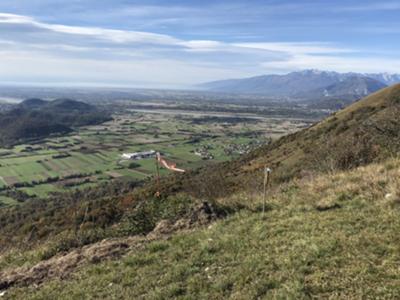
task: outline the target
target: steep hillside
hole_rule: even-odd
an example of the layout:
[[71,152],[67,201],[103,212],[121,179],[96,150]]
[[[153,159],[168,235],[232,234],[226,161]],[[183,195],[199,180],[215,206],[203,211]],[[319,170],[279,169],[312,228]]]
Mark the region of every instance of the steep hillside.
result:
[[[238,299],[305,299],[316,298],[357,299],[366,298],[395,299],[400,294],[398,263],[400,256],[398,237],[400,226],[400,186],[397,179],[400,175],[400,161],[396,159],[345,172],[306,178],[283,185],[270,193],[268,199],[268,209],[263,218],[261,211],[262,198],[258,193],[237,195],[219,200],[222,205],[241,208],[241,212],[213,224],[181,232],[171,237],[165,222],[159,222],[156,236],[153,232],[145,237],[106,240],[37,264],[25,261],[23,268],[15,268],[23,262],[18,254],[0,257],[0,265],[4,266],[5,273],[0,273],[0,287],[4,282],[4,278],[15,281],[15,286],[6,291],[6,297],[24,299]],[[30,251],[30,260],[37,254]]]
[[52,101],[46,101],[39,99],[28,99],[20,103],[15,109],[0,114],[0,146],[9,146],[26,141],[28,139],[33,139],[46,137],[52,134],[56,134],[67,133],[73,130],[72,127],[87,125],[98,124],[110,119],[109,114],[99,110],[94,106],[81,102],[68,99],[59,99]]
[[311,169],[323,170],[342,169],[347,169],[388,157],[390,155],[396,153],[400,150],[400,121],[398,117],[400,110],[400,85],[396,85],[373,94],[334,114],[323,121],[303,131],[287,136],[268,146],[260,149],[245,158],[240,169],[247,172],[256,170],[266,164],[275,168],[278,172],[281,179],[297,174],[302,170]]

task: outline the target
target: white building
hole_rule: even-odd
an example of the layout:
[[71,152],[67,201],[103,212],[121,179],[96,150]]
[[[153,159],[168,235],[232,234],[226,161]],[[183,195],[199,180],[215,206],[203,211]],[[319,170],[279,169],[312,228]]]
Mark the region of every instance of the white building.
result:
[[133,160],[139,160],[141,159],[155,157],[156,155],[156,151],[152,150],[148,151],[139,152],[131,153],[124,153],[120,156],[124,159]]

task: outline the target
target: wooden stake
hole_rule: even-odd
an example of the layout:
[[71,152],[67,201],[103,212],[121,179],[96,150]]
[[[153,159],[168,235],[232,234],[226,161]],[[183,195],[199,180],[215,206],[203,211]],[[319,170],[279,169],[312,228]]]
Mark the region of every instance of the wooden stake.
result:
[[263,199],[263,203],[262,216],[264,219],[266,204],[266,198],[267,188],[269,184],[270,180],[270,177],[271,169],[267,167],[265,167],[264,172],[264,184]]
[[82,227],[84,223],[86,220],[87,215],[89,207],[89,204],[87,204],[84,215],[84,217],[79,227],[81,230],[82,228]]
[[157,180],[156,178],[157,182],[157,191],[155,195],[157,196],[155,197],[160,197],[160,177],[159,162],[157,158],[157,155],[156,157],[156,164]]

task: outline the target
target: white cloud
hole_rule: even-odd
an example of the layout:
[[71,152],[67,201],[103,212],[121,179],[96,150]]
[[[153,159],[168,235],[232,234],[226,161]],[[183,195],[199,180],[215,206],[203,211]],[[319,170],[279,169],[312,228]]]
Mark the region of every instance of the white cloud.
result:
[[237,43],[233,45],[240,47],[256,49],[274,51],[287,52],[285,53],[296,54],[304,53],[313,54],[317,54],[340,53],[350,53],[356,51],[352,49],[341,48],[332,46],[328,43],[316,43],[318,42],[310,43],[262,43]]
[[54,24],[49,24],[36,21],[32,18],[18,15],[0,13],[0,23],[7,24],[21,24],[30,25],[37,28],[47,30],[58,33],[93,37],[102,39],[117,43],[142,43],[165,44],[167,45],[179,43],[179,40],[167,35],[136,31],[128,31],[91,27],[69,26]]
[[207,51],[213,51],[222,49],[226,47],[226,44],[221,42],[209,40],[192,40],[188,41],[183,41],[179,44],[192,50]]
[[16,15],[14,14],[0,13],[0,23],[16,24],[33,23],[34,23],[34,19],[26,16]]
[[132,31],[127,31],[107,29],[92,27],[80,27],[72,26],[56,25],[52,25],[40,23],[34,23],[40,28],[48,29],[55,32],[62,33],[77,35],[89,36],[99,38],[113,42],[120,43],[149,43],[163,45],[172,45],[177,44],[178,40],[166,35],[157,34],[144,32]]
[[262,73],[283,72],[308,68],[317,68],[341,71],[356,71],[369,72],[382,71],[397,72],[400,68],[399,61],[374,57],[354,57],[357,50],[338,46],[330,43],[314,42],[305,43],[291,42],[276,42],[232,43],[215,40],[186,40],[163,34],[96,27],[71,26],[41,22],[31,17],[0,13],[0,77],[1,81],[48,81],[93,83],[120,83],[138,85],[169,86],[174,87],[193,84],[210,80],[249,76]]

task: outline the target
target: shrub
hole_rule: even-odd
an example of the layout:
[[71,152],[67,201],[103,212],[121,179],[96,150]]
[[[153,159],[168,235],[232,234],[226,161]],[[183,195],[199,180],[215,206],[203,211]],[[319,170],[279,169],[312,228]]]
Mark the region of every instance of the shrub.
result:
[[140,167],[141,165],[135,162],[131,162],[130,164],[129,162],[128,168],[130,169],[134,169]]

